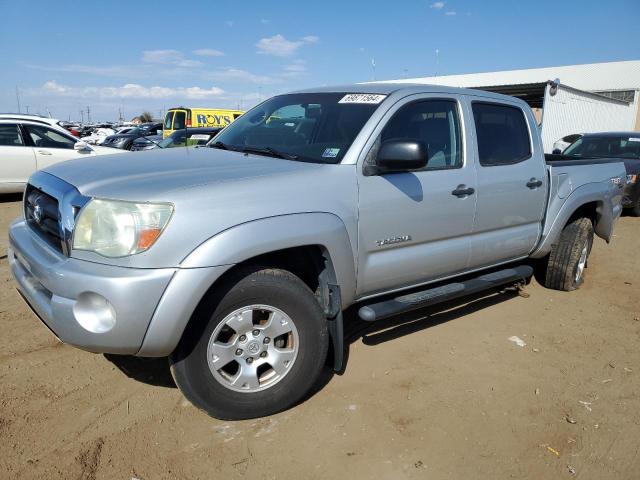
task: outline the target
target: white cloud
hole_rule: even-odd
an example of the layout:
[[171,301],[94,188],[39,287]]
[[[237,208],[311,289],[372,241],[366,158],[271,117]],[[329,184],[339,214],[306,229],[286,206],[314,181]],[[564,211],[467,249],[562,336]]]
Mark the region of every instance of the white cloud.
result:
[[142,75],[144,67],[140,65],[97,65],[99,66],[91,65],[72,64],[52,66],[43,65],[25,64],[27,68],[44,71],[54,72],[77,73],[104,76],[129,77]]
[[273,36],[260,39],[256,45],[258,49],[257,53],[262,54],[283,57],[294,55],[299,48],[305,44],[313,44],[319,42],[319,37],[311,35],[303,37],[303,38],[297,41],[293,41],[287,40],[282,34],[277,34]]
[[204,49],[199,49],[195,50],[191,53],[198,56],[213,57],[217,57],[224,56],[224,52],[214,49],[202,48]]
[[268,76],[254,74],[244,70],[230,67],[215,71],[206,73],[201,76],[208,79],[221,82],[240,82],[258,84],[270,84],[277,83],[278,80]]
[[275,36],[260,39],[256,45],[258,49],[258,53],[262,54],[285,57],[294,54],[298,48],[302,46],[304,42],[298,41],[290,41],[280,34],[273,35]]
[[262,18],[261,20],[260,18],[260,23],[265,24],[271,23],[270,22],[270,20]]
[[53,81],[48,81],[37,91],[31,93],[43,94],[80,98],[121,99],[133,99],[137,98],[146,99],[165,99],[178,97],[190,99],[199,99],[219,97],[224,94],[224,90],[214,86],[208,88],[194,87],[171,87],[153,86],[147,87],[137,84],[127,84],[120,86],[95,87],[91,86],[83,87],[76,87],[63,85]]
[[306,70],[306,62],[303,60],[297,60],[292,63],[284,67],[285,72],[286,71],[295,72],[305,72]]
[[444,13],[446,14],[444,15],[449,16],[455,16],[457,15],[456,11],[448,11]]
[[445,2],[439,1],[435,2],[430,5],[430,8],[434,9],[439,10],[443,9],[445,5]]
[[283,77],[296,77],[301,76],[307,73],[306,61],[302,60],[296,60],[291,63],[283,67],[284,72],[282,74]]
[[230,28],[234,26],[234,21],[228,20],[225,22],[226,26]]
[[202,62],[194,60],[185,59],[183,54],[176,50],[168,49],[166,50],[153,50],[143,51],[142,62],[148,63],[168,65],[172,65],[180,67],[194,67],[201,66]]

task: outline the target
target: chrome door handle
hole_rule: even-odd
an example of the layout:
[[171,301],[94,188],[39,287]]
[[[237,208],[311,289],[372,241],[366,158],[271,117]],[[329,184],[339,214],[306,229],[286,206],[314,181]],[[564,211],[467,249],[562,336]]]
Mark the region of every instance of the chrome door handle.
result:
[[529,182],[526,183],[526,186],[531,189],[534,189],[539,187],[542,186],[543,182],[534,177],[532,178],[531,178]]
[[51,155],[53,154],[49,151],[45,150],[38,150],[38,153],[44,155]]
[[475,189],[470,187],[468,189],[465,184],[460,184],[457,188],[452,191],[451,194],[458,197],[458,198],[462,198],[471,195],[475,193]]

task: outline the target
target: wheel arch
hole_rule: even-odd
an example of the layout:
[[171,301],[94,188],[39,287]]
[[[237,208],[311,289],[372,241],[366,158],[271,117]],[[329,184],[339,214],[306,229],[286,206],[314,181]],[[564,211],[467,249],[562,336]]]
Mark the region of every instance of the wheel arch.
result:
[[[331,310],[346,308],[354,299],[356,278],[354,255],[344,223],[336,215],[314,213],[280,216],[246,223],[224,231],[204,242],[184,259],[176,276],[176,287],[172,289],[173,279],[165,292],[150,324],[138,356],[165,356],[173,351],[189,326],[198,308],[203,308],[211,294],[219,289],[241,270],[254,268],[276,268],[286,270],[299,277],[315,294],[328,316]],[[339,286],[340,304],[334,306],[331,287]],[[185,295],[189,298],[176,299]],[[173,306],[180,303],[180,308]]]
[[[615,203],[608,192],[603,195],[601,182],[585,185],[575,190],[560,207],[551,225],[543,236],[538,246],[530,256],[534,258],[543,258],[551,252],[552,245],[556,243],[561,233],[566,226],[577,218],[585,217],[590,219],[594,227],[595,234],[609,243],[612,237],[615,223],[621,212],[621,205]],[[553,210],[548,213],[553,216]]]

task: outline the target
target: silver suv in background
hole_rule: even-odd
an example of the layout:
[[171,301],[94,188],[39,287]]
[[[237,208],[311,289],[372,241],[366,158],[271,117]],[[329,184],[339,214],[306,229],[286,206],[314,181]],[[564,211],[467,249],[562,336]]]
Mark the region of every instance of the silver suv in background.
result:
[[52,166],[32,176],[25,193],[24,216],[10,226],[9,262],[20,292],[45,324],[63,341],[90,351],[168,358],[177,385],[190,401],[216,418],[236,419],[267,415],[291,407],[309,393],[327,362],[338,372],[344,369],[343,311],[353,306],[362,320],[373,322],[455,297],[521,281],[533,274],[528,259],[545,259],[544,284],[550,288],[569,291],[582,285],[594,234],[610,242],[619,212],[626,171],[621,162],[599,160],[575,166],[570,162],[546,163],[533,111],[521,100],[488,92],[423,85],[373,84],[312,89],[273,97],[252,109],[218,134],[208,148],[155,150],[121,157],[130,161],[111,162],[101,158]]

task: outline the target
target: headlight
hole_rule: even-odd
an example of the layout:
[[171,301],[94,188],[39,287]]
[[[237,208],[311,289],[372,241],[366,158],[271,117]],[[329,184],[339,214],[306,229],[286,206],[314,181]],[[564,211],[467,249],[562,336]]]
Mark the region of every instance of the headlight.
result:
[[174,208],[172,204],[158,203],[138,203],[112,200],[92,199],[81,211],[76,223],[73,236],[73,249],[93,251],[107,257],[120,257],[136,254],[144,251],[151,247],[159,237],[171,218]]
[[627,177],[627,184],[631,184],[636,183],[638,179],[638,175],[636,174],[628,174]]

